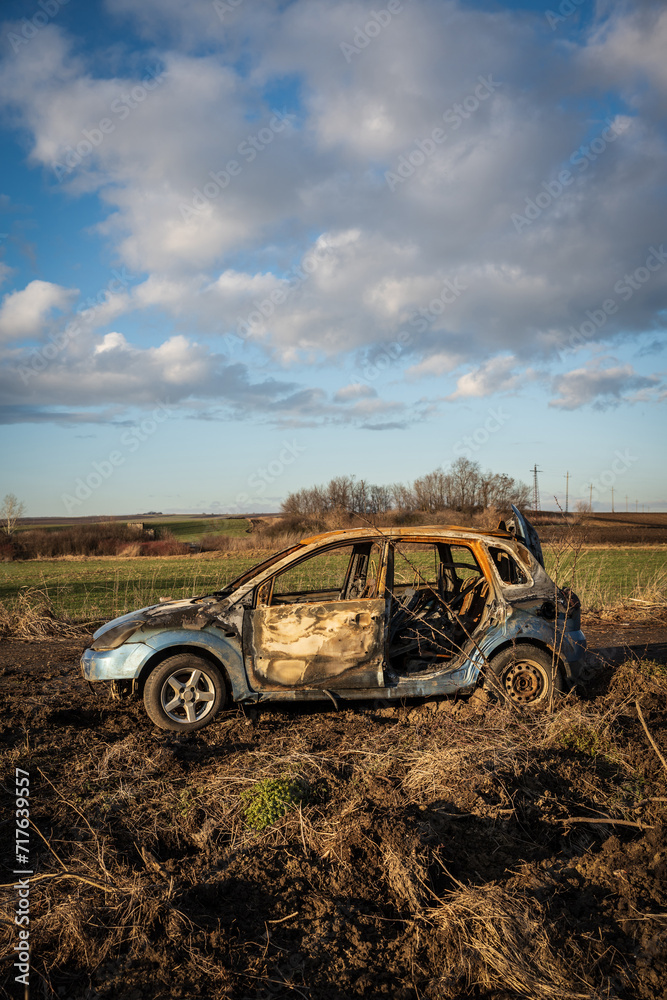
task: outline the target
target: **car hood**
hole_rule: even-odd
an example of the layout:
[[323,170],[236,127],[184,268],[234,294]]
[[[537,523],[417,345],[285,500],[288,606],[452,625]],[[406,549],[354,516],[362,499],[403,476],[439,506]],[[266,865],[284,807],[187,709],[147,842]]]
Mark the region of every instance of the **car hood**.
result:
[[229,604],[214,595],[181,600],[169,600],[134,611],[108,622],[94,633],[93,641],[108,631],[120,625],[136,622],[148,629],[183,628],[200,629],[209,625],[226,626],[226,617],[223,613]]

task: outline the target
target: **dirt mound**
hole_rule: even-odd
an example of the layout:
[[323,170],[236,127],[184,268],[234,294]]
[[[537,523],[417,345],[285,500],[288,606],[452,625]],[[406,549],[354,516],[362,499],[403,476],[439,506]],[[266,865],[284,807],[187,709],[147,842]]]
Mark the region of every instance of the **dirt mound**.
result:
[[[30,773],[30,862],[31,985],[40,996],[75,1000],[302,997],[325,1000],[354,997],[429,998],[663,998],[667,973],[667,769],[667,687],[664,665],[638,660],[597,670],[580,698],[568,695],[553,715],[518,717],[482,699],[393,706],[377,703],[340,711],[312,706],[225,712],[211,727],[187,737],[154,730],[140,705],[93,689],[78,675],[78,643],[48,641],[0,644],[0,671],[3,816],[14,813],[14,767]],[[275,795],[297,783],[299,790],[276,821],[259,830],[248,825],[248,792],[265,787]],[[15,892],[5,889],[0,941],[5,962],[0,987],[14,997]],[[16,830],[9,822],[0,829],[3,857],[14,858]]]

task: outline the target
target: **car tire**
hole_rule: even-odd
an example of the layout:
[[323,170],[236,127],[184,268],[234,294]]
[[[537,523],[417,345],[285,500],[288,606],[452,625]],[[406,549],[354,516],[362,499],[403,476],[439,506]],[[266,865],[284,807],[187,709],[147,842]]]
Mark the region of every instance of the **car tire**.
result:
[[538,710],[549,708],[553,694],[564,690],[562,674],[557,664],[553,662],[551,655],[539,647],[527,644],[518,644],[504,650],[488,663],[485,688],[502,703],[521,709]]
[[158,665],[149,675],[146,681],[143,694],[146,711],[152,721],[160,728],[180,732],[190,732],[208,725],[228,701],[227,683],[220,669],[206,659],[186,652],[169,657]]

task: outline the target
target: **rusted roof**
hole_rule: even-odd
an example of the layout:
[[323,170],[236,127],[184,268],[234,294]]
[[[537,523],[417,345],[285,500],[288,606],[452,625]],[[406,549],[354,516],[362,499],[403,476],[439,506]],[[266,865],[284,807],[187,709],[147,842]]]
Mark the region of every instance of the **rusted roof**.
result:
[[448,537],[454,536],[472,537],[480,539],[491,537],[513,540],[515,536],[507,531],[482,529],[452,525],[435,525],[431,526],[376,527],[345,529],[320,533],[301,540],[299,544],[304,546],[323,541],[346,540],[375,535],[379,537],[398,540],[408,537],[417,540],[426,537]]

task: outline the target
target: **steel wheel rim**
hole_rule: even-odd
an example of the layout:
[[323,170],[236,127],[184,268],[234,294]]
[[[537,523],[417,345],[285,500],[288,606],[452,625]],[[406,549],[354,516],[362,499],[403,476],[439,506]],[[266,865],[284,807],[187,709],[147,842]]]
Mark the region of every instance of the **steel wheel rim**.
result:
[[162,709],[168,718],[178,723],[188,723],[199,722],[211,712],[216,698],[215,684],[210,676],[202,670],[186,668],[175,671],[165,681],[160,692],[160,701]]
[[503,686],[510,700],[516,704],[524,705],[541,701],[548,690],[548,679],[544,667],[534,661],[522,660],[512,664],[503,677]]

